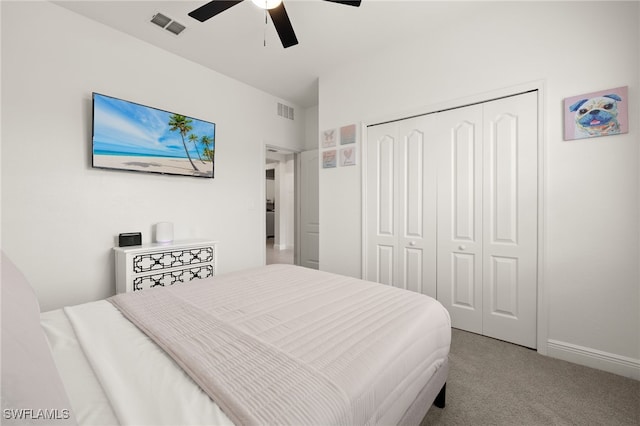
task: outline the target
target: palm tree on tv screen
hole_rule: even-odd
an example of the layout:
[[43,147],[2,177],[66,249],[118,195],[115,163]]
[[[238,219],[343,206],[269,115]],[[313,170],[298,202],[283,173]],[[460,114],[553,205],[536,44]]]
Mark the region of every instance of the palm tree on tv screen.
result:
[[170,131],[179,131],[181,136],[183,145],[188,158],[192,166],[195,171],[199,171],[193,162],[190,155],[186,145],[185,139],[185,135],[192,130],[192,126],[189,124],[193,121],[185,116],[177,114],[174,114],[170,116],[168,124],[170,127]]
[[202,158],[198,149],[198,144],[197,146],[198,140],[198,136],[192,133],[191,133],[188,138],[190,142],[192,142],[196,150],[198,157],[203,164],[206,164],[204,160]]
[[210,147],[214,144],[212,138],[206,135],[203,135],[200,140],[200,143],[204,146],[203,151],[204,154],[207,159],[213,162],[214,158],[214,151],[215,150]]

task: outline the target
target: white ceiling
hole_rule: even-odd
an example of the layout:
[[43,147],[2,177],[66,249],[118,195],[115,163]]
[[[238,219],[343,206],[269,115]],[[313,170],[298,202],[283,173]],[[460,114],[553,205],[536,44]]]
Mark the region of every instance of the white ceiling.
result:
[[[271,21],[265,26],[265,12],[247,0],[202,23],[186,14],[209,1],[161,1],[93,0],[73,1],[61,0],[54,3],[118,30],[303,107],[318,105],[318,77],[358,57],[371,55],[376,51],[388,49],[418,37],[438,42],[438,29],[449,20],[473,15],[477,7],[487,7],[487,3],[473,2],[455,2],[376,0],[363,0],[359,8],[342,5],[321,0],[283,0],[299,41],[298,45],[283,49]],[[178,37],[150,22],[151,18],[159,12],[187,27]]]

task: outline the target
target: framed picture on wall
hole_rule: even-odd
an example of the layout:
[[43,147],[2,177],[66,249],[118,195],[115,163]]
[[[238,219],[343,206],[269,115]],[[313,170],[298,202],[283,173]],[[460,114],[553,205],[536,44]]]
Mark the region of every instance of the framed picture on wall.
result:
[[321,136],[321,140],[322,148],[326,148],[335,147],[336,145],[337,134],[336,129],[329,129],[331,130],[326,130],[322,132]]
[[571,140],[613,135],[617,134],[628,133],[628,87],[626,86],[569,97],[564,100],[564,140]]
[[355,143],[356,139],[356,124],[351,124],[353,125],[344,126],[340,128],[340,141],[341,145],[343,145]]
[[340,150],[340,167],[348,166],[352,166],[356,164],[356,149],[355,145],[350,147],[344,148]]
[[334,168],[337,166],[336,157],[336,150],[329,150],[327,151],[323,151],[322,154],[322,162],[323,168]]

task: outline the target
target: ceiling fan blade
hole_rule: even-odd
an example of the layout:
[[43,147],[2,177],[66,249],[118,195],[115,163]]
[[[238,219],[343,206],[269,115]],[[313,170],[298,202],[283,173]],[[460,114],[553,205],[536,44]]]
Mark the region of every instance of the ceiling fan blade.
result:
[[361,0],[324,0],[327,1],[337,3],[350,6],[359,7],[361,3]]
[[284,48],[287,48],[298,44],[297,38],[283,3],[275,8],[268,10],[274,25],[282,43]]
[[224,11],[234,6],[243,1],[244,0],[233,0],[229,1],[225,0],[213,0],[187,14],[201,22],[203,22]]

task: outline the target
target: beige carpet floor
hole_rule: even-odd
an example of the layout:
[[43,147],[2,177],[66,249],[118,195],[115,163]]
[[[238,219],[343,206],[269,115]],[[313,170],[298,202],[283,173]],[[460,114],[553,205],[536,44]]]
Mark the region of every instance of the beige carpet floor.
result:
[[450,359],[450,371],[447,385],[446,406],[443,410],[432,407],[423,421],[423,425],[601,425],[640,425],[640,382],[613,374],[540,355],[536,351],[490,338],[453,329]]

